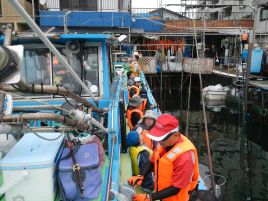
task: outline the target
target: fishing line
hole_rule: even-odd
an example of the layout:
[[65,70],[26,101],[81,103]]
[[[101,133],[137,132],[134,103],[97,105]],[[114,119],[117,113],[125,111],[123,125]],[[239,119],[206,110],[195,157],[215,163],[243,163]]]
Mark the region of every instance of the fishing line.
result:
[[40,135],[36,132],[30,127],[29,127],[27,123],[25,121],[25,126],[34,134],[38,137],[45,140],[50,141],[54,141],[60,138],[65,132],[65,126],[64,129],[60,135],[58,137],[54,138],[46,138]]

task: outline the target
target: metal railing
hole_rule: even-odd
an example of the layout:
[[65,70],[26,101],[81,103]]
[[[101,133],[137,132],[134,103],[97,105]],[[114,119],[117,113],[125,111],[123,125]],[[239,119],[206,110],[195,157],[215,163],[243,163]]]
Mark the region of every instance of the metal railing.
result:
[[184,11],[176,12],[170,11],[173,13],[168,13],[163,11],[158,8],[132,8],[131,10],[134,16],[134,17],[139,18],[162,19],[171,20],[183,20],[188,19],[209,20],[242,20],[240,19],[252,20],[253,18],[253,13],[251,12],[230,12],[232,13],[221,11],[222,12],[208,11],[193,11],[195,12],[189,11]]

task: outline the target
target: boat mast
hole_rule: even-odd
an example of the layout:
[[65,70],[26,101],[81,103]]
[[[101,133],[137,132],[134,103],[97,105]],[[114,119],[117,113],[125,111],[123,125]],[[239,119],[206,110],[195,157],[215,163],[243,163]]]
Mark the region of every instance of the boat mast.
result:
[[69,64],[55,47],[50,41],[47,37],[37,25],[34,21],[24,9],[21,5],[17,0],[9,0],[8,3],[10,3],[13,8],[21,15],[26,22],[32,29],[37,35],[51,51],[59,60],[64,66],[67,70],[69,70],[71,74],[75,79],[83,88],[91,97],[97,104],[97,99],[96,99],[91,91],[83,82],[80,78],[75,72]]

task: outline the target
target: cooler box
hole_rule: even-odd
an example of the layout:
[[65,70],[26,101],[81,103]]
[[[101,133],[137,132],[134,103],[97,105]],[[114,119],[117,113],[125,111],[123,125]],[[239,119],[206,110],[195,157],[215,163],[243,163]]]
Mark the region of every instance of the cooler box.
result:
[[56,164],[59,158],[64,135],[59,138],[60,133],[37,133],[43,137],[51,139],[58,137],[58,139],[53,141],[44,140],[31,133],[29,133],[24,135],[21,139],[8,153],[0,162],[0,168],[3,172],[3,185],[0,189],[0,193],[5,193],[5,201],[54,201],[56,193],[56,175],[55,177]]
[[61,188],[61,193],[65,200],[69,201],[80,200],[78,201],[85,200],[94,199],[98,198],[99,193],[101,188],[102,180],[99,162],[98,148],[97,144],[94,143],[90,144],[80,145],[78,149],[74,148],[76,162],[80,167],[80,177],[83,184],[84,191],[83,193],[83,197],[80,196],[80,192],[77,186],[76,182],[76,178],[75,174],[73,170],[73,162],[71,158],[70,149],[68,148],[64,148],[59,164],[58,172],[59,176],[59,180]]

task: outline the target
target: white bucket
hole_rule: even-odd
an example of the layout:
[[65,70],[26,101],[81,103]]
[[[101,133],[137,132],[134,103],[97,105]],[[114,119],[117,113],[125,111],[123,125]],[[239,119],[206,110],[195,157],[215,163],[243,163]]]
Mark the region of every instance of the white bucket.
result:
[[[213,174],[214,178],[215,186],[215,195],[218,199],[219,198],[221,194],[221,190],[223,186],[226,182],[226,178],[225,177],[221,175]],[[208,189],[211,189],[211,175],[207,175],[203,178],[206,185]]]

